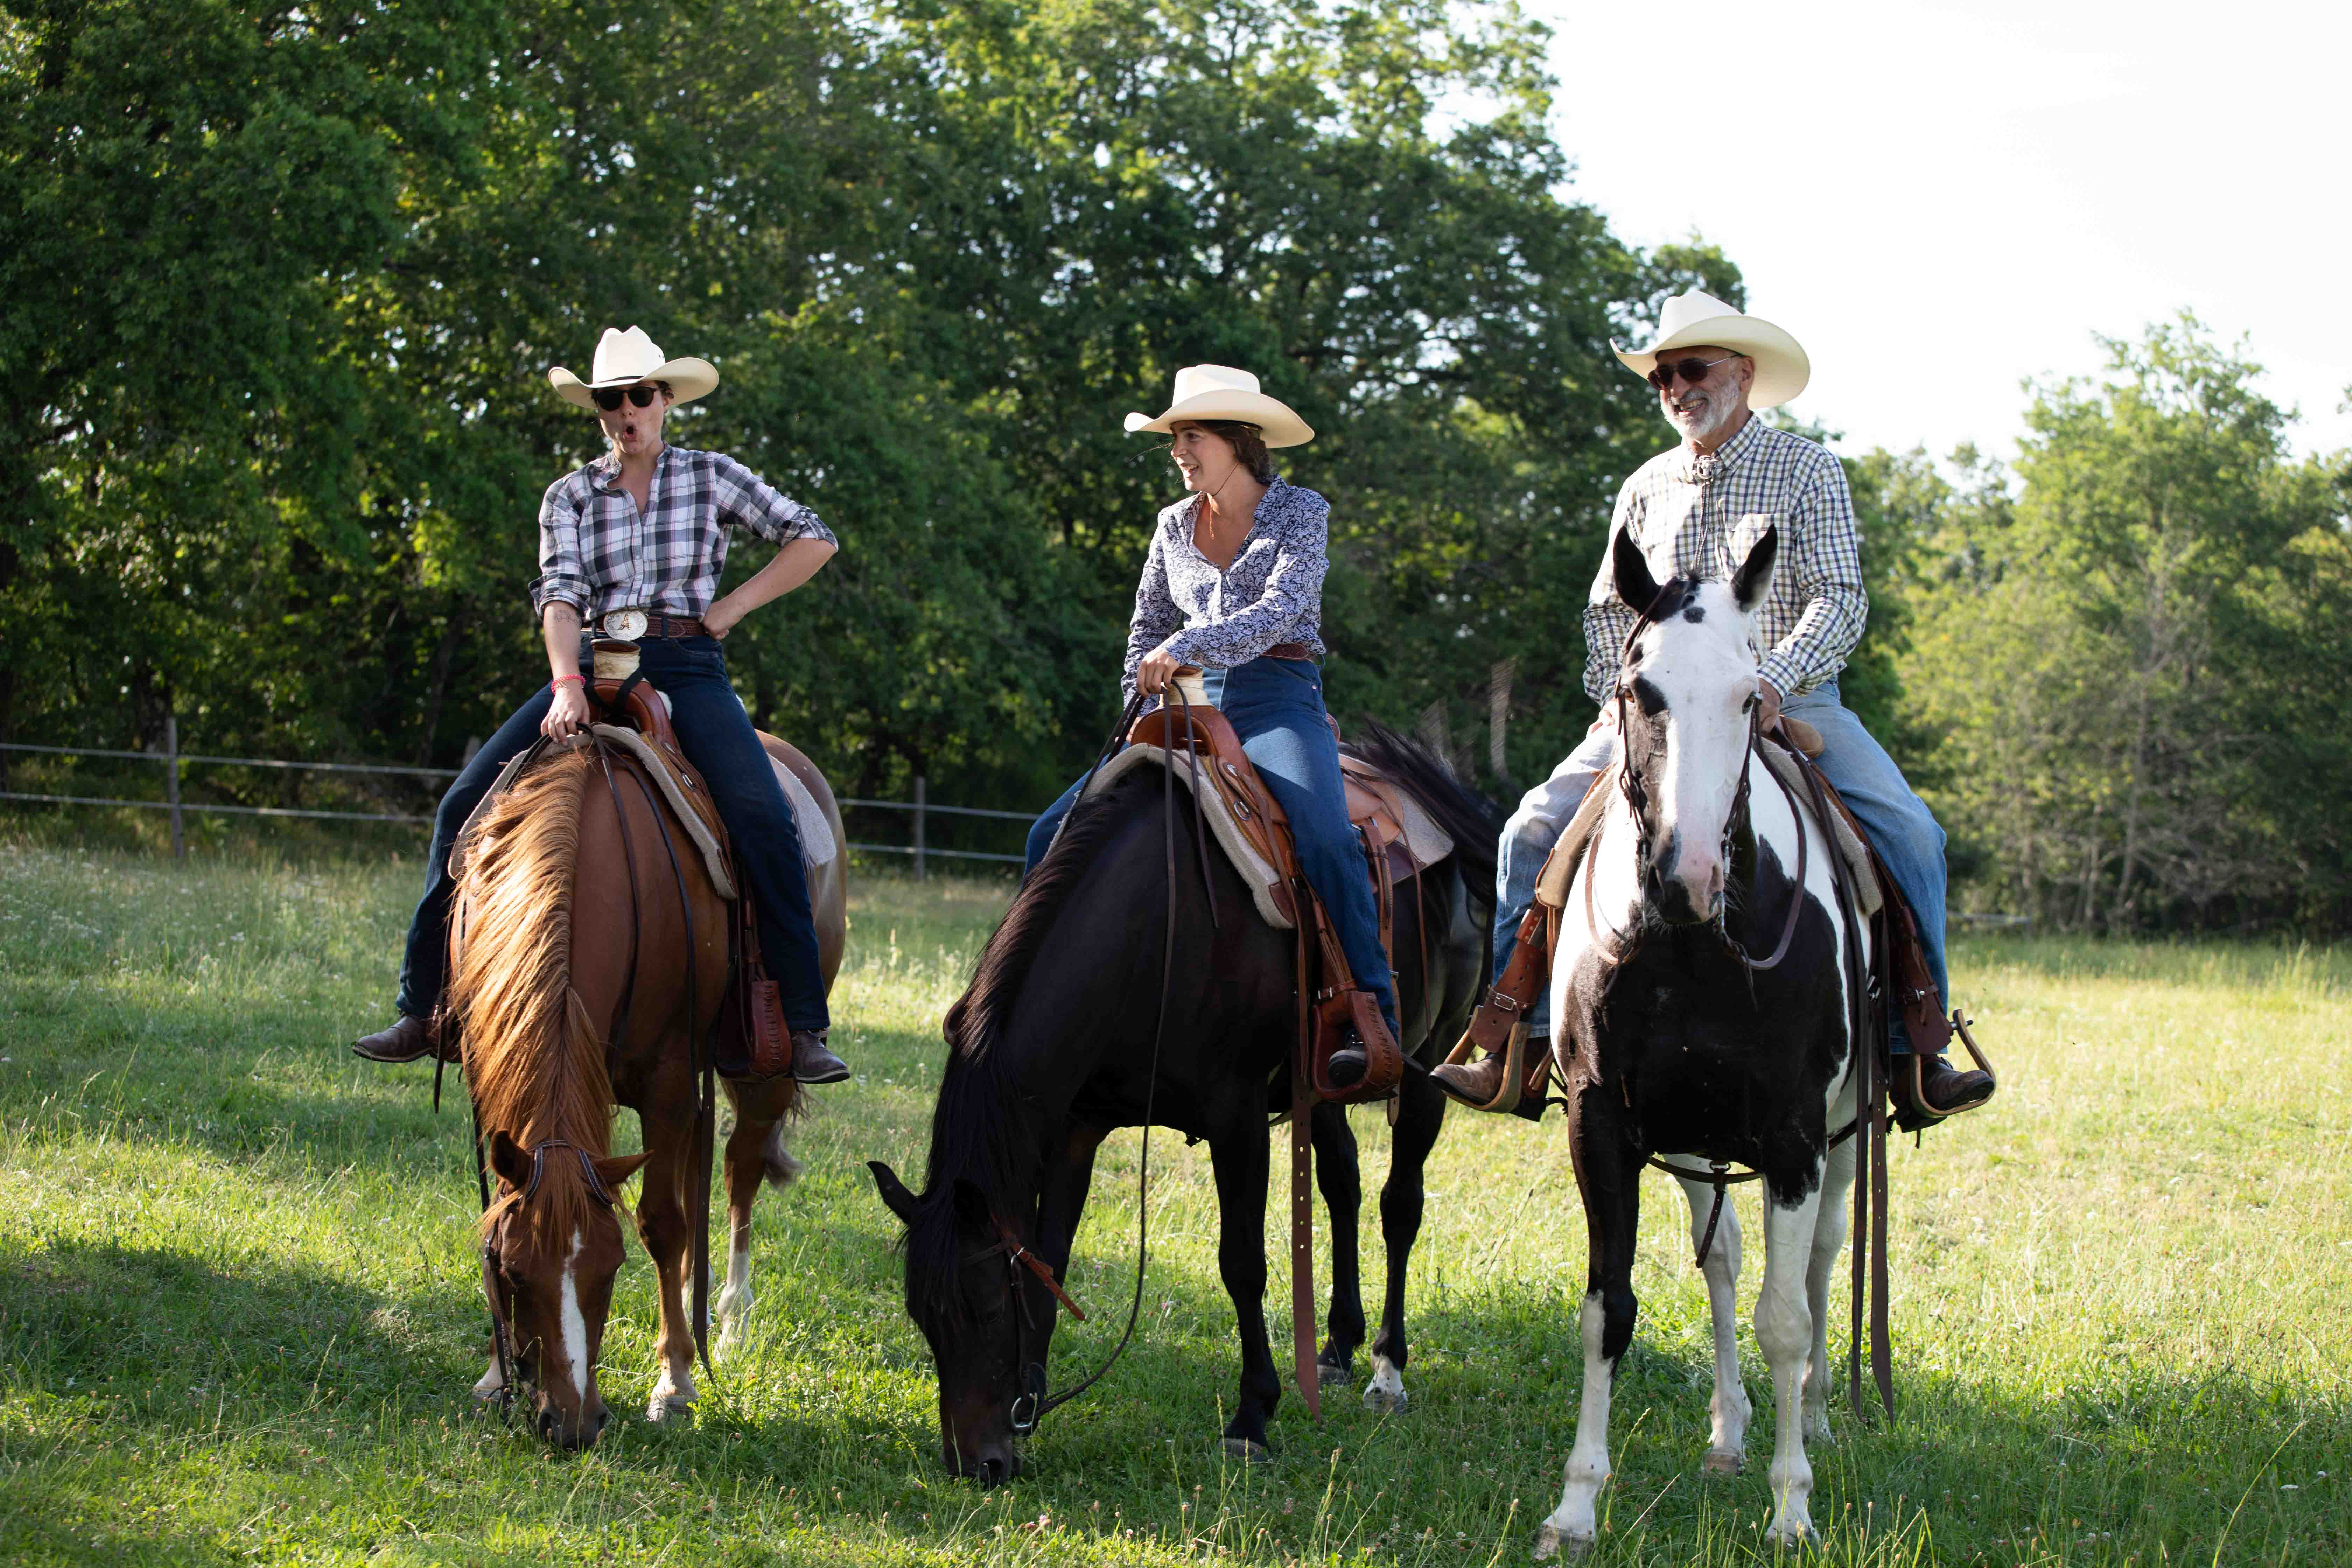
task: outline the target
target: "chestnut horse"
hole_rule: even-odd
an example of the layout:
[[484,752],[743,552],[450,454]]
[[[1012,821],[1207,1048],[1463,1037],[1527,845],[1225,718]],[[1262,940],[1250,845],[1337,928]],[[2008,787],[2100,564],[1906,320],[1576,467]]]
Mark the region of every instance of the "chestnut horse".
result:
[[[707,1225],[711,1115],[698,1093],[698,1065],[709,1058],[729,979],[730,913],[697,850],[633,755],[594,738],[548,752],[488,805],[472,835],[453,921],[450,1006],[498,1198],[484,1212],[485,1286],[507,1339],[476,1392],[503,1397],[509,1367],[530,1397],[539,1431],[566,1449],[592,1445],[609,1415],[596,1387],[597,1355],[623,1252],[619,1188],[643,1167],[635,1226],[659,1276],[659,1366],[647,1415],[657,1421],[691,1405],[702,1302],[691,1320],[685,1301],[696,1254],[695,1224]],[[728,1093],[737,1114],[726,1157],[731,1248],[719,1310],[722,1352],[736,1339],[748,1309],[750,1218],[762,1176],[780,1185],[797,1171],[779,1135],[798,1089],[788,1077]],[[840,964],[845,936],[845,881],[840,853],[808,872],[824,978],[829,988]],[[824,777],[792,746],[762,734],[769,754],[805,784],[840,846],[846,840]],[[638,1111],[645,1153],[616,1158],[608,1149],[613,1116],[624,1104]]]

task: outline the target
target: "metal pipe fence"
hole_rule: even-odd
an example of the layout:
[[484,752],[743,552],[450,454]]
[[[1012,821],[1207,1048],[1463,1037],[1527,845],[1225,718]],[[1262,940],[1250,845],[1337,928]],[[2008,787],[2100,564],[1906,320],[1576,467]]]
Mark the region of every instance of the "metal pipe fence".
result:
[[[181,764],[207,764],[362,774],[382,774],[438,779],[455,778],[460,770],[373,763],[327,763],[188,753],[179,751],[176,718],[165,719],[165,747],[159,752],[0,742],[0,752],[131,761],[160,764],[165,768],[165,799],[158,800],[0,790],[0,800],[40,804],[93,805],[169,811],[174,860],[185,859],[184,817],[192,814],[382,822],[430,826],[433,817],[400,814],[249,805],[183,800],[180,788]],[[913,801],[835,797],[840,806],[911,812],[912,844],[896,845],[848,841],[845,847],[860,852],[911,856],[917,880],[927,879],[931,858],[950,858],[1019,865],[1024,856],[935,847],[929,844],[929,819],[933,816],[1031,821],[1035,813],[935,804],[929,801],[926,777],[916,775]]]

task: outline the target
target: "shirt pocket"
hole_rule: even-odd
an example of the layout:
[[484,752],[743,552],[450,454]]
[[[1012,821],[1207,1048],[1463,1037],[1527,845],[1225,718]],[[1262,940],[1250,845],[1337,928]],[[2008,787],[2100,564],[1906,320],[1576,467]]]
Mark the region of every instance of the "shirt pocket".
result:
[[1735,573],[1744,564],[1756,545],[1769,530],[1778,529],[1778,556],[1784,563],[1790,556],[1791,549],[1787,513],[1780,511],[1743,512],[1736,518],[1727,541],[1727,559],[1723,564],[1727,577]]

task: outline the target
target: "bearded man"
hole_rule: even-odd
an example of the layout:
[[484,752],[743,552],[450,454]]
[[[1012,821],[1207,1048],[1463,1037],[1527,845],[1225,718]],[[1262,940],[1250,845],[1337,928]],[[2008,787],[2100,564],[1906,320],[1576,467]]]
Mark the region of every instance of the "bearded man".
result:
[[[701,358],[667,359],[639,327],[604,332],[586,383],[559,365],[547,374],[559,397],[596,416],[609,451],[549,487],[540,514],[541,574],[531,587],[552,679],[511,715],[456,779],[437,808],[424,894],[411,921],[393,1026],[359,1039],[352,1048],[368,1060],[399,1063],[438,1052],[453,1061],[436,1029],[446,966],[450,851],[460,830],[508,761],[542,734],[560,742],[583,731],[592,720],[582,666],[590,658],[584,624],[638,643],[645,680],[669,699],[677,744],[704,780],[730,835],[735,861],[756,907],[761,958],[777,984],[792,1047],[790,1075],[804,1084],[840,1081],[850,1070],[826,1046],[829,1016],[796,822],[747,713],[729,681],[722,642],[748,613],[806,583],[838,550],[837,539],[812,510],[782,495],[731,457],[666,445],[661,431],[668,409],[717,389],[719,371]],[[778,545],[768,564],[715,603],[731,527]],[[754,1080],[749,1063],[718,1061],[719,1071],[741,1083]]]
[[[1839,700],[1838,677],[1865,628],[1867,611],[1853,502],[1840,461],[1822,446],[1761,422],[1754,414],[1795,398],[1810,378],[1809,358],[1790,333],[1696,290],[1666,300],[1654,341],[1644,349],[1615,348],[1621,362],[1656,388],[1661,410],[1682,443],[1645,463],[1624,481],[1582,621],[1588,654],[1583,686],[1601,710],[1584,740],[1544,782],[1527,793],[1503,831],[1499,850],[1493,971],[1501,979],[1545,860],[1594,781],[1617,754],[1614,705],[1622,647],[1642,609],[1618,598],[1611,561],[1616,535],[1622,531],[1644,552],[1654,575],[1728,579],[1768,528],[1778,528],[1780,563],[1759,616],[1759,727],[1769,731],[1785,716],[1808,722],[1823,740],[1818,765],[1859,820],[1916,916],[1942,1012],[1947,1005],[1945,835],[1890,757]],[[1995,1086],[1989,1073],[1956,1070],[1939,1055],[1914,1055],[1898,1010],[1893,1024],[1894,1091],[1916,1119],[1937,1120],[1985,1102]],[[1446,1091],[1475,1106],[1494,1105],[1504,1087],[1505,1058],[1500,1054],[1433,1070]],[[1531,1059],[1549,1049],[1549,987],[1539,987],[1524,1007]]]

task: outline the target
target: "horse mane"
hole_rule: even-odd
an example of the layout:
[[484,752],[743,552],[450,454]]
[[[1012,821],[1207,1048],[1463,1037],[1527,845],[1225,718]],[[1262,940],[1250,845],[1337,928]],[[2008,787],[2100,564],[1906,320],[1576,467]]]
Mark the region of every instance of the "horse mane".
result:
[[930,1151],[920,1210],[906,1235],[908,1302],[921,1321],[939,1310],[959,1311],[961,1300],[951,1287],[958,1261],[951,1187],[957,1178],[970,1179],[992,1198],[1021,1190],[1035,1156],[1035,1121],[1019,1076],[1020,1064],[1003,1049],[1008,1018],[1055,921],[1112,836],[1131,819],[1125,806],[1158,783],[1148,772],[1129,776],[1108,790],[1074,805],[1047,855],[1027,877],[1011,907],[987,942],[967,989],[945,1016],[943,1033],[950,1050],[934,1113]]
[[[459,1023],[466,1070],[485,1138],[502,1131],[525,1149],[554,1139],[601,1155],[607,1151],[612,1091],[598,1032],[571,981],[572,904],[584,795],[594,763],[586,748],[558,752],[530,768],[488,807],[475,830],[464,885],[464,933],[449,984],[449,1010]],[[542,1180],[530,1207],[533,1226],[561,1237],[589,1221],[593,1201],[575,1159],[545,1161]],[[484,1216],[485,1226],[506,1205],[499,1205]]]
[[1373,720],[1360,720],[1341,749],[1373,766],[1408,791],[1450,836],[1474,906],[1491,910],[1496,876],[1500,822],[1495,805],[1464,784],[1445,760],[1435,751]]

